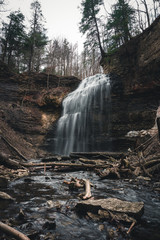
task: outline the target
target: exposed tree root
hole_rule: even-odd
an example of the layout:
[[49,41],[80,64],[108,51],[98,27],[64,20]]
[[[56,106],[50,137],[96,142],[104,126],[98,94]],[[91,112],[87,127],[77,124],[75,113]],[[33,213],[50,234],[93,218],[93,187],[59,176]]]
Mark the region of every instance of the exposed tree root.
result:
[[8,235],[12,236],[13,237],[18,240],[30,240],[27,236],[15,229],[9,226],[8,225],[1,222],[0,223],[0,230],[7,234]]

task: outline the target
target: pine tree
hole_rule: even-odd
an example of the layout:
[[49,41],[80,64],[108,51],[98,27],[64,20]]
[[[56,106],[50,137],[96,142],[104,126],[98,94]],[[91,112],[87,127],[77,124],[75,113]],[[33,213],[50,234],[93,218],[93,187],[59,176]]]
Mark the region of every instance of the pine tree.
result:
[[130,40],[132,36],[131,34],[135,20],[135,10],[128,4],[126,0],[118,0],[116,4],[113,5],[112,9],[113,9],[111,14],[108,20],[107,27],[108,32],[110,29],[112,32],[112,45],[114,45],[114,43],[117,47],[122,44]]
[[104,56],[104,51],[102,47],[99,28],[98,24],[99,20],[99,19],[97,16],[100,10],[100,6],[103,4],[103,0],[83,0],[81,4],[82,16],[82,18],[80,24],[80,31],[84,34],[86,33],[87,35],[86,46],[91,46],[95,48],[98,45],[99,48],[101,53],[101,56]]
[[20,53],[23,47],[24,39],[26,34],[25,33],[25,27],[23,23],[24,21],[24,15],[19,11],[15,11],[17,12],[11,12],[9,16],[8,15],[9,21],[9,23],[5,23],[3,22],[2,32],[2,36],[1,40],[2,44],[2,60],[8,64],[10,67],[13,62],[14,62],[14,66],[20,55]]
[[30,20],[31,25],[30,27],[30,31],[27,38],[26,39],[25,45],[26,53],[26,57],[28,54],[28,68],[29,72],[32,71],[39,71],[42,59],[42,56],[44,52],[44,48],[47,43],[47,37],[45,33],[46,31],[43,25],[43,22],[44,20],[42,12],[40,3],[37,0],[31,3],[32,17],[31,22]]

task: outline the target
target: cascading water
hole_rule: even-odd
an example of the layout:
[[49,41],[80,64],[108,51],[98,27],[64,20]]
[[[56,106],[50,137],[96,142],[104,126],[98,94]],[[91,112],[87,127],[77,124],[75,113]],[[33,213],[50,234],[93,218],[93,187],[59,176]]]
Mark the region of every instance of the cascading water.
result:
[[56,143],[56,153],[63,155],[69,155],[70,152],[76,152],[97,151],[101,150],[100,144],[101,146],[100,136],[105,133],[108,134],[109,122],[110,102],[110,80],[108,75],[102,74],[98,74],[87,78],[82,81],[77,89],[71,93],[64,99],[63,104],[63,112],[61,117],[58,122],[57,130]]

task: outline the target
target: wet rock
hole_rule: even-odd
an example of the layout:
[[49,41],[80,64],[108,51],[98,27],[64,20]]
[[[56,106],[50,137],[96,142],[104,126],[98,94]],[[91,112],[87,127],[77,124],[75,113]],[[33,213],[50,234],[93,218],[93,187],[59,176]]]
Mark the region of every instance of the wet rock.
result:
[[14,197],[13,199],[11,196],[4,192],[0,192],[0,200],[5,200],[14,201]]
[[8,179],[5,177],[0,176],[0,188],[4,188],[7,187],[8,183]]
[[144,209],[144,203],[142,202],[135,202],[123,201],[119,199],[115,198],[107,198],[109,199],[105,199],[93,200],[91,199],[77,203],[76,208],[77,212],[84,214],[86,213],[84,212],[89,212],[98,213],[99,210],[104,210],[109,211],[115,213],[121,213],[129,215],[127,216],[132,216],[136,218],[138,218],[142,216]]
[[48,221],[44,223],[43,228],[44,229],[50,230],[54,230],[56,227],[56,223],[54,218],[53,221]]
[[139,176],[136,178],[139,180],[147,181],[151,181],[151,178],[147,177]]

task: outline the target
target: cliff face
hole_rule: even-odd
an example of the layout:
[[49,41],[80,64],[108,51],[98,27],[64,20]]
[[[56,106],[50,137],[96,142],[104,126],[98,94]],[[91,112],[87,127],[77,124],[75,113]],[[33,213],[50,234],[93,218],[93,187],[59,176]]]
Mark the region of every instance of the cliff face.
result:
[[[147,130],[151,128],[155,125],[156,114],[160,100],[160,17],[158,17],[152,25],[141,34],[135,37],[126,44],[120,47],[114,54],[108,55],[100,61],[105,72],[110,74],[112,83],[112,106],[111,121],[112,123],[111,128],[111,137],[118,137],[122,139],[118,144],[119,146],[126,141],[125,136],[129,131],[140,130],[144,129]],[[132,137],[133,143],[131,146],[135,146],[134,139],[137,139]]]
[[61,77],[40,73],[42,74],[31,74],[29,75],[25,74],[15,75],[11,73],[3,63],[0,63],[1,70],[0,79],[1,88],[0,89],[0,151],[12,154],[14,149],[15,148],[28,158],[38,157],[46,154],[45,146],[47,135],[54,127],[61,113],[61,103],[64,97],[78,86],[80,80],[74,77]]
[[149,89],[159,87],[160,83],[160,24],[160,16],[152,24],[152,25],[139,35],[133,38],[127,43],[119,48],[114,54],[108,55],[102,59],[101,63],[106,73],[110,73],[111,72],[117,74],[121,78],[125,94],[126,93],[136,90]]

